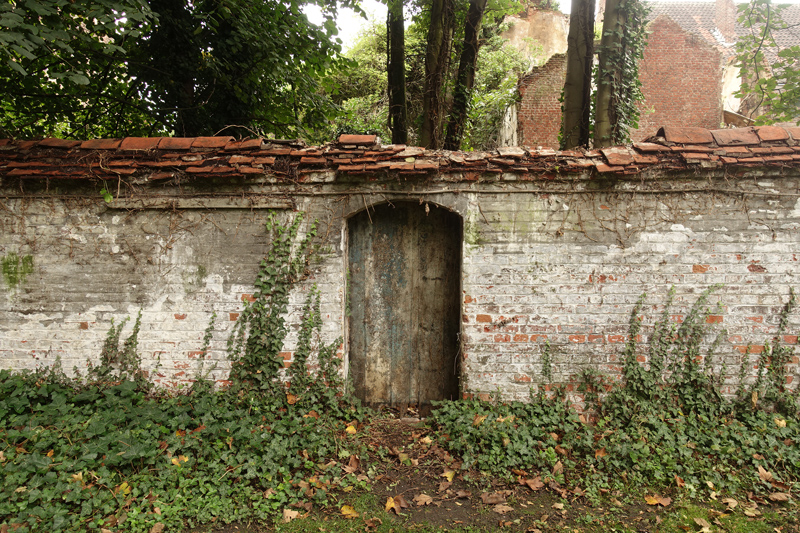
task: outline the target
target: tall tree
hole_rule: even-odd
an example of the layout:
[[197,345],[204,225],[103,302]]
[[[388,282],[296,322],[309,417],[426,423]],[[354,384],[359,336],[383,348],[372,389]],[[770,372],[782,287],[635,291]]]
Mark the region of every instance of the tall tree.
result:
[[464,28],[464,37],[462,45],[454,92],[453,103],[450,113],[450,118],[447,128],[447,134],[445,139],[444,148],[450,150],[458,150],[461,145],[468,108],[475,80],[475,73],[479,49],[479,37],[481,24],[486,6],[488,0],[470,0]]
[[403,0],[389,0],[387,20],[387,59],[389,114],[390,127],[393,144],[406,144],[408,140],[408,129],[405,69],[405,30],[403,8]]
[[592,81],[592,72],[594,53],[594,18],[595,4],[594,0],[572,0],[568,38],[567,69],[564,91],[561,148],[567,149],[579,146],[588,146],[590,140]]
[[[335,22],[336,4],[331,0],[314,0],[323,8],[324,24],[313,25],[301,11],[301,0],[148,0],[146,5],[140,0],[29,0],[0,7],[0,42],[17,42],[17,27],[27,31],[27,40],[40,47],[31,52],[24,43],[2,49],[12,60],[0,63],[0,127],[7,136],[55,135],[76,138],[154,134],[209,135],[219,132],[287,136],[295,136],[326,122],[337,108],[323,92],[330,71],[343,65]],[[52,33],[56,36],[53,42],[41,37]],[[119,10],[114,6],[133,6]],[[71,33],[80,38],[69,40]]]
[[454,25],[455,5],[454,0],[432,0],[425,61],[425,87],[423,101],[423,111],[419,139],[420,146],[436,149],[441,147],[442,142],[441,127],[445,111],[445,103],[443,90],[446,73],[449,67],[452,38]]
[[640,0],[606,0],[603,29],[598,56],[594,126],[594,147],[601,147],[629,142],[628,130],[637,127],[639,112],[637,103],[642,97],[638,72],[638,64],[643,54],[646,38],[645,30],[647,9]]

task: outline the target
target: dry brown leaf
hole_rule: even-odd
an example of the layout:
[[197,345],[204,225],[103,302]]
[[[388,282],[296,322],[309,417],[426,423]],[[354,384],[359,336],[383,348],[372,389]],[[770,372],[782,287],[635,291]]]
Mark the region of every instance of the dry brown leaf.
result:
[[493,511],[499,514],[504,514],[508,512],[513,511],[513,508],[507,505],[501,504],[497,504],[499,505],[495,505],[492,509]]
[[471,497],[471,493],[470,491],[458,490],[456,494],[456,498],[461,499],[466,499]]
[[152,526],[151,530],[150,528],[150,533],[161,533],[165,530],[165,526],[164,524],[159,522]]
[[785,428],[786,426],[786,421],[785,419],[775,418],[774,421],[777,427],[781,428]]
[[401,494],[394,497],[394,499],[395,505],[400,507],[401,508],[407,508],[410,506]]
[[561,461],[558,461],[554,466],[551,472],[555,475],[559,474],[559,473],[563,472],[563,465]]
[[369,531],[375,529],[377,529],[381,524],[382,526],[382,520],[380,519],[375,517],[375,518],[365,520],[364,522],[366,527],[366,530]]
[[353,507],[349,505],[343,505],[340,510],[343,517],[347,519],[353,519],[359,517],[359,513],[355,511]]
[[759,478],[764,481],[769,482],[773,480],[773,476],[770,472],[765,470],[761,465],[758,465],[758,468]]
[[292,405],[296,403],[298,399],[296,395],[289,393],[286,394],[287,402],[288,404]]
[[552,506],[553,509],[562,510],[564,510],[564,504],[559,502],[560,503],[554,503]]
[[676,474],[674,476],[676,483],[679,488],[681,488],[685,487],[685,481],[680,477]]
[[473,426],[476,426],[475,427],[479,426],[484,422],[487,417],[487,415],[479,415],[476,413],[473,420]]
[[599,459],[608,455],[608,454],[605,448],[600,448],[602,449],[596,450],[595,454],[595,458],[598,459]]
[[301,512],[294,510],[286,508],[283,511],[283,518],[282,518],[284,523],[287,523],[294,519],[298,518]]
[[700,532],[703,533],[710,533],[711,529],[711,526],[709,522],[704,519],[700,518],[695,518],[694,521],[697,525],[701,527]]
[[[646,495],[645,500],[647,504],[653,506],[660,505],[665,506],[671,503],[671,499],[667,498],[663,498],[656,494],[654,495]],[[663,503],[663,501],[667,501],[667,503]]]
[[749,517],[755,517],[760,515],[760,513],[758,510],[751,508],[745,508],[744,510],[744,514]]
[[500,492],[495,492],[493,493],[482,493],[481,496],[483,503],[492,505],[495,504],[501,504],[506,502],[506,496]]
[[537,491],[544,487],[544,484],[539,476],[529,479],[524,480],[525,485],[527,485],[532,491]]
[[439,484],[438,488],[438,492],[440,493],[445,491],[449,489],[452,485],[452,484],[453,483],[444,481]]
[[738,504],[738,501],[732,498],[726,498],[722,500],[721,501],[727,505],[730,510],[734,509]]
[[423,506],[428,505],[433,502],[433,498],[423,493],[414,497],[413,500],[417,505],[418,506]]
[[556,453],[557,453],[564,456],[568,455],[568,453],[566,449],[565,449],[559,445],[558,444],[555,448]]
[[351,474],[357,472],[360,466],[360,462],[359,458],[355,455],[351,455],[349,461],[348,465],[343,467],[343,470],[347,473]]
[[446,478],[448,482],[452,482],[455,475],[456,474],[454,470],[452,470],[446,469],[441,476],[442,477]]
[[768,496],[770,500],[775,501],[787,501],[790,499],[790,495],[788,493],[780,492],[776,492],[772,493]]

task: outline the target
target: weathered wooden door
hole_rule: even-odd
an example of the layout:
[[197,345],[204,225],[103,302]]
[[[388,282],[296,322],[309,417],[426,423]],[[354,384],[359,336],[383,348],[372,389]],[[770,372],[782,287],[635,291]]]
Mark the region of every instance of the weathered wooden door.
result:
[[460,313],[460,288],[462,221],[457,214],[432,206],[426,213],[426,206],[415,203],[382,204],[355,215],[349,222],[349,346],[350,368],[356,395],[370,406],[386,405],[398,407],[413,404],[426,411],[432,400],[457,398],[458,392],[458,364]]

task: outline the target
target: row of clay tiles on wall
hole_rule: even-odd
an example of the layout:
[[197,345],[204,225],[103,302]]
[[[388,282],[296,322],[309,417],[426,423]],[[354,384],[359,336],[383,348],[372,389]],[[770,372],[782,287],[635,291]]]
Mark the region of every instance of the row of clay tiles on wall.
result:
[[646,142],[595,150],[580,149],[564,151],[507,147],[485,152],[460,152],[436,151],[402,145],[381,145],[375,135],[342,135],[337,142],[319,147],[308,147],[300,141],[257,139],[238,141],[230,137],[97,139],[85,141],[50,139],[35,141],[0,140],[0,177],[30,179],[112,179],[120,177],[146,181],[186,176],[209,177],[276,175],[304,181],[330,181],[329,177],[320,178],[320,172],[335,171],[339,174],[366,175],[386,174],[409,175],[463,174],[463,179],[473,179],[486,174],[516,173],[523,179],[553,178],[557,174],[591,171],[606,174],[635,174],[647,169],[686,170],[697,168],[795,167],[800,166],[800,128],[764,127],[712,130],[700,128],[662,128]]

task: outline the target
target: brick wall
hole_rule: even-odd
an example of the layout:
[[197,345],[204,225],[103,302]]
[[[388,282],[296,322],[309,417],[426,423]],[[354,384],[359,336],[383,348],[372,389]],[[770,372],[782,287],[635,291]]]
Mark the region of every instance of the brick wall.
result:
[[[670,179],[670,192],[659,192],[664,182],[638,180],[597,183],[597,190],[562,182],[487,183],[453,192],[419,192],[418,198],[453,210],[464,218],[462,335],[463,365],[462,384],[465,394],[485,395],[500,391],[504,397],[526,399],[531,387],[542,386],[542,349],[548,341],[553,352],[555,382],[574,384],[575,375],[586,368],[617,374],[631,310],[641,294],[647,292],[644,341],[670,285],[678,290],[673,314],[677,321],[702,290],[716,283],[725,284],[716,297],[723,310],[711,320],[728,331],[721,352],[733,374],[743,349],[750,342],[758,349],[775,329],[777,312],[796,280],[800,223],[800,202],[794,194],[800,186],[798,176],[735,180],[701,176]],[[251,288],[259,260],[266,246],[263,209],[116,211],[89,197],[82,199],[2,199],[0,253],[32,257],[33,271],[15,287],[0,284],[0,366],[20,369],[52,364],[59,356],[65,369],[83,369],[96,358],[112,319],[117,322],[142,310],[141,352],[155,382],[172,387],[189,381],[200,364],[197,355],[212,312],[218,315],[209,359],[218,365],[212,377],[223,381],[227,374],[225,342]],[[311,283],[321,290],[325,341],[333,341],[345,329],[345,220],[368,204],[409,198],[379,182],[320,187],[328,196],[297,193],[296,208],[320,221],[320,254],[311,278],[295,290],[288,319],[292,329],[285,347],[287,362],[292,359],[300,306]],[[742,195],[713,192],[734,187],[753,194]],[[799,325],[795,317],[791,325],[795,335]],[[449,187],[444,180],[432,188]]]
[[535,68],[519,82],[520,101],[518,114],[519,130],[521,145],[525,146],[550,148],[557,149],[559,145],[559,135],[561,124],[561,104],[560,100],[566,74],[566,54],[556,54],[545,64]]
[[640,64],[640,78],[644,100],[640,106],[639,129],[630,132],[632,140],[641,140],[662,126],[692,126],[712,129],[719,128],[722,122],[722,73],[723,59],[722,54],[701,37],[687,32],[666,16],[660,16],[648,26],[650,31],[643,59]]

